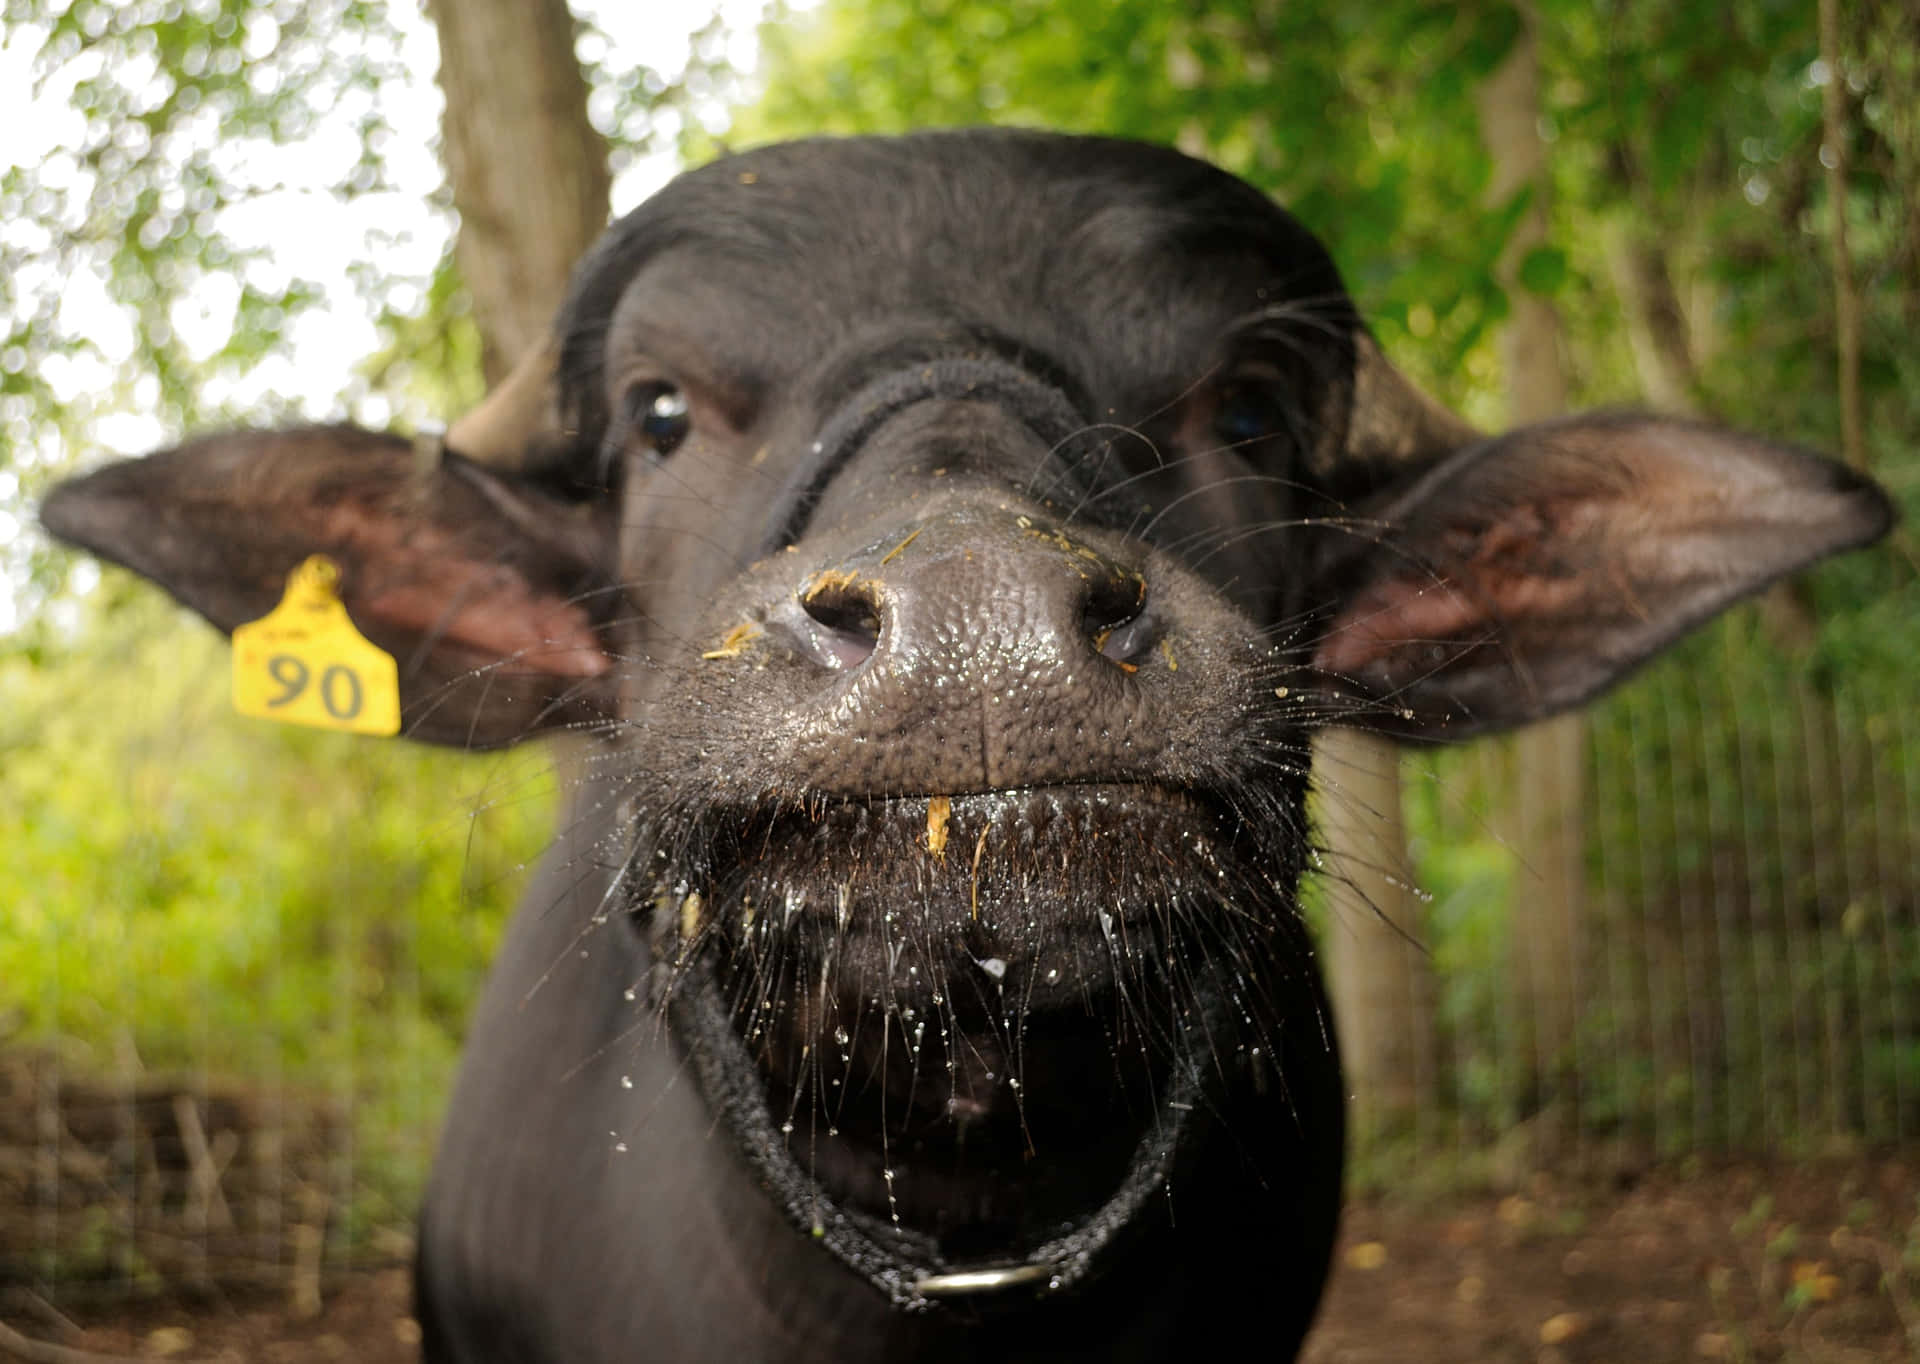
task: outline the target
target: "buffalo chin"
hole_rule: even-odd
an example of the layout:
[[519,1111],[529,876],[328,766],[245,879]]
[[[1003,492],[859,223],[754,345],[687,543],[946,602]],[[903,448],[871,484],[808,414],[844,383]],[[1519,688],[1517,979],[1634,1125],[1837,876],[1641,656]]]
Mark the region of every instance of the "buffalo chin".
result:
[[1242,1000],[1248,964],[1271,952],[1268,927],[1292,914],[1273,889],[1283,872],[1243,846],[1223,803],[1153,786],[1089,785],[929,798],[832,799],[702,815],[655,904],[650,924],[673,1023],[707,1097],[756,1175],[792,1221],[903,1307],[1018,1288],[1060,1292],[1085,1279],[1163,1207],[1222,1074],[1260,1056],[1265,1040]]

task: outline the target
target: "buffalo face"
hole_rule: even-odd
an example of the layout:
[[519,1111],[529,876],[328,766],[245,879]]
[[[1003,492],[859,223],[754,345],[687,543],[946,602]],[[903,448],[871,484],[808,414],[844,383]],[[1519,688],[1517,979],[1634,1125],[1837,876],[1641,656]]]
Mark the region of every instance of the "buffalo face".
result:
[[[551,988],[533,1006],[569,1049],[539,1081],[622,1047],[674,1057],[747,1178],[831,1270],[897,1318],[941,1310],[1051,1312],[1048,1302],[1101,1302],[1073,1328],[1090,1346],[1139,1301],[1165,1322],[1227,1321],[1285,1265],[1267,1336],[1282,1350],[1305,1329],[1332,1241],[1340,1163],[1341,1087],[1327,1012],[1294,899],[1311,844],[1303,820],[1311,733],[1333,723],[1443,740],[1528,721],[1585,700],[1711,612],[1823,554],[1875,538],[1890,518],[1877,488],[1807,453],[1687,423],[1616,414],[1481,437],[1416,393],[1379,355],[1316,241],[1245,184],[1167,150],[1085,139],[982,132],[776,146],[690,173],[613,228],[580,269],[548,350],[428,463],[399,439],[340,429],[212,438],[68,485],[45,508],[53,530],[150,574],[226,629],[266,611],[293,565],[323,550],[362,629],[400,657],[411,733],[481,747],[564,726],[588,733],[566,857],[594,894],[502,977],[525,983],[584,942],[632,1003],[600,1012]],[[439,1254],[538,1307],[544,1291],[451,1207],[569,1153],[556,1118],[533,1154],[489,1155],[460,1128],[510,1121],[500,1069],[527,1083],[505,1009],[484,1016],[448,1140],[466,1187],[437,1182]],[[569,1304],[574,1358],[691,1315],[664,1285],[631,1310]],[[656,1208],[616,1166],[550,1231],[657,1237],[596,1208]],[[1009,1338],[1045,1340],[1044,1315]]]
[[[947,170],[929,175],[913,143],[820,144],[749,157],[685,179],[613,233],[586,266],[560,323],[559,409],[621,513],[624,580],[643,584],[619,722],[650,762],[623,787],[625,891],[656,967],[651,981],[746,1158],[791,1219],[904,1307],[989,1281],[1068,1289],[1135,1228],[1228,1111],[1298,1132],[1253,1163],[1292,1161],[1316,1239],[1331,1225],[1340,1116],[1329,1034],[1292,898],[1307,844],[1301,818],[1309,723],[1352,706],[1306,685],[1307,561],[1275,532],[1331,509],[1303,473],[1338,459],[1353,387],[1354,325],[1323,252],[1242,186],[1162,151],[1024,138],[936,141]],[[1009,258],[1008,225],[1021,220],[1037,249]]]

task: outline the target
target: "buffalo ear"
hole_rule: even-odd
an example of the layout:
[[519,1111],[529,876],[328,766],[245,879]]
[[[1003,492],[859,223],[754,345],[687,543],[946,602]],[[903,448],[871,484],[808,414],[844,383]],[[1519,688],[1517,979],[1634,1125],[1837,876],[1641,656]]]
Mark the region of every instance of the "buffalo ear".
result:
[[1384,493],[1358,515],[1359,532],[1317,572],[1317,599],[1336,602],[1312,660],[1326,683],[1366,701],[1352,722],[1412,738],[1461,737],[1535,720],[1585,701],[1724,607],[1821,557],[1880,538],[1895,520],[1890,501],[1873,481],[1809,452],[1694,423],[1631,415],[1597,415],[1532,426],[1470,446]]
[[51,532],[155,581],[224,631],[267,614],[280,600],[290,571],[312,554],[328,554],[339,568],[338,592],[360,631],[397,659],[404,735],[472,748],[509,744],[540,730],[602,718],[612,709],[612,662],[603,626],[612,613],[609,533],[603,508],[562,500],[533,481],[500,476],[451,452],[419,471],[409,441],[338,426],[206,437],[146,458],[115,464],[56,488],[41,508],[41,520]]

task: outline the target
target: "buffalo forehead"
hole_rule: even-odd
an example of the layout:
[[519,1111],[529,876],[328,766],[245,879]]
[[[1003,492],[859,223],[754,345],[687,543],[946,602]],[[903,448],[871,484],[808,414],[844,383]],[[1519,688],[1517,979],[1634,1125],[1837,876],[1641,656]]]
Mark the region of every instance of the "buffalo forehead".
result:
[[614,294],[604,365],[616,385],[636,355],[757,393],[783,388],[825,356],[881,339],[888,330],[983,329],[1066,367],[1096,401],[1109,406],[1163,401],[1213,363],[1230,324],[1252,312],[1293,301],[1321,306],[1344,297],[1326,255],[1292,220],[1225,175],[1205,173],[1212,196],[1175,201],[1144,175],[1164,163],[1078,171],[1079,180],[1062,186],[1045,178],[1055,168],[1016,157],[1007,165],[971,156],[949,166],[939,157],[845,165],[814,155],[792,169],[774,151],[716,164],[671,185],[614,230],[640,244],[620,271],[604,271],[598,287]]

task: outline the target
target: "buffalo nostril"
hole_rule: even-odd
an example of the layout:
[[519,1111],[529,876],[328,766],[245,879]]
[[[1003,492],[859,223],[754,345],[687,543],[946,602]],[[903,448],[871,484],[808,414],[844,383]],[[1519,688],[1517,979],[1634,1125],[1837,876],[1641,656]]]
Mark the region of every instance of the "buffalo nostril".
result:
[[873,654],[882,628],[879,604],[874,587],[850,573],[832,572],[818,575],[801,590],[798,601],[803,612],[819,629],[819,643],[838,666],[850,666]]
[[1083,629],[1102,655],[1118,663],[1126,664],[1145,651],[1152,641],[1153,625],[1151,618],[1145,611],[1146,585],[1142,577],[1116,574],[1098,579],[1092,584],[1083,608]]

